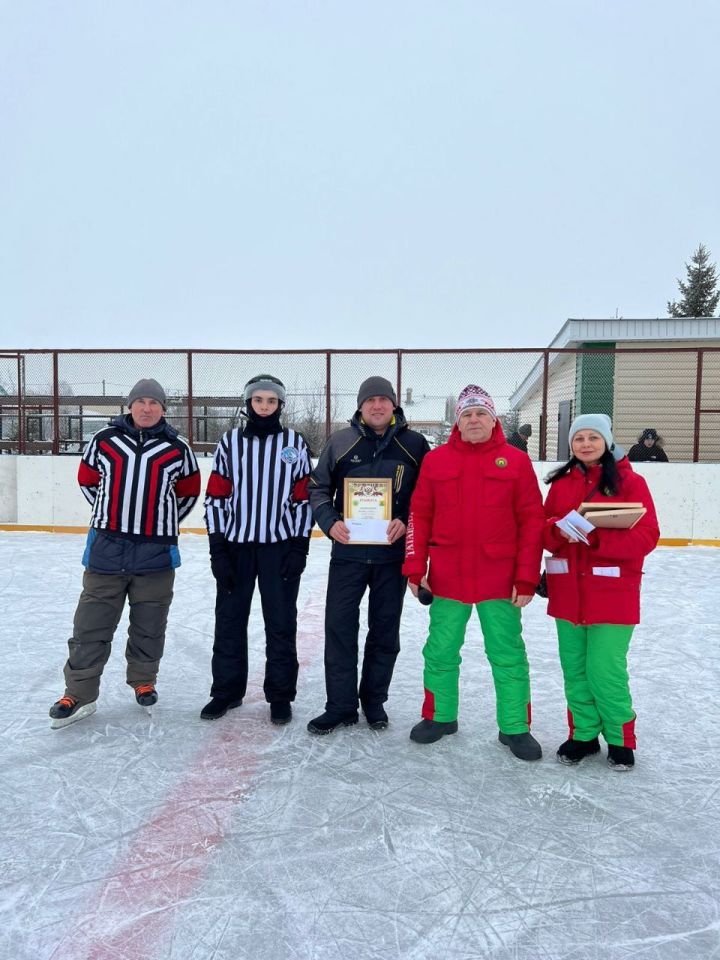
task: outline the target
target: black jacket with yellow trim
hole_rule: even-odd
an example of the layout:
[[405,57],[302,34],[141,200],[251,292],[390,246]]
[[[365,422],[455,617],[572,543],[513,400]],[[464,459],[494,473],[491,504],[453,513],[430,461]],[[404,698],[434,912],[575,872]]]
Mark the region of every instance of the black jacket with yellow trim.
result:
[[[375,477],[392,479],[392,518],[408,522],[410,499],[417,480],[421,462],[430,448],[424,436],[408,427],[402,410],[399,406],[395,411],[394,420],[382,436],[376,434],[363,423],[358,410],[353,417],[349,427],[335,432],[328,440],[309,481],[309,495],[314,519],[326,535],[337,520],[344,519],[344,481],[346,477]],[[402,562],[404,558],[405,537],[388,546],[338,544],[333,541],[332,556],[337,559],[350,560],[367,563]]]

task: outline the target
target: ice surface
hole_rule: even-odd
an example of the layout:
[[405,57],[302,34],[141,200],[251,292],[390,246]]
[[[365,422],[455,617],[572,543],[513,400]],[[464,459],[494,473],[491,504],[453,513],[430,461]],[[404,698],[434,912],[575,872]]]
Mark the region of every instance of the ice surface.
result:
[[81,577],[82,537],[0,533],[0,643],[4,679],[0,957],[6,960],[360,960],[373,958],[532,960],[681,960],[720,957],[720,784],[717,729],[719,678],[717,606],[720,552],[711,548],[658,549],[648,562],[644,588],[644,618],[631,646],[631,674],[638,718],[638,763],[632,774],[613,773],[598,756],[573,769],[555,762],[554,751],[566,735],[565,709],[552,625],[539,598],[525,613],[525,633],[532,668],[535,734],[546,750],[542,763],[524,764],[497,743],[492,689],[477,622],[472,622],[464,649],[459,734],[424,748],[407,740],[421,707],[421,650],[429,613],[408,595],[403,622],[403,644],[388,705],[390,729],[374,733],[363,723],[320,738],[308,735],[304,723],[323,708],[322,626],[328,543],[314,539],[300,598],[301,674],[293,724],[273,728],[262,696],[263,634],[258,603],[251,630],[251,692],[245,704],[214,724],[197,718],[208,696],[214,593],[203,537],[185,536],[159,685],[160,701],[147,716],[124,683],[124,620],[103,683],[97,714],[65,729],[50,731],[47,709],[63,693],[62,669]]

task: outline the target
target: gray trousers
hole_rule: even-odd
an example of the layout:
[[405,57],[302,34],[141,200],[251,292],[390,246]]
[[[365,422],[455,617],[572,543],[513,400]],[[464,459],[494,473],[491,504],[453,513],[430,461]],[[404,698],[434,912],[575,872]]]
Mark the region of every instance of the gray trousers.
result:
[[127,597],[130,607],[128,637],[126,651],[128,685],[134,688],[140,684],[155,684],[163,651],[168,614],[173,595],[174,569],[141,575],[125,574],[100,575],[86,571],[83,578],[83,590],[75,613],[73,635],[68,641],[69,655],[64,671],[67,695],[74,697],[81,705],[95,701],[99,694],[100,678],[110,655],[112,641]]

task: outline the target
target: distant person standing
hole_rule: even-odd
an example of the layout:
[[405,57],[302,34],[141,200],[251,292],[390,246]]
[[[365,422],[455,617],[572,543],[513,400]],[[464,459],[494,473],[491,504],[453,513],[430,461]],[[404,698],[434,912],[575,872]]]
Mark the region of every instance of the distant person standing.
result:
[[158,700],[155,684],[164,647],[166,624],[173,595],[174,569],[181,564],[177,544],[180,522],[191,512],[200,492],[200,476],[194,453],[164,417],[166,397],[162,386],[154,379],[141,379],[131,390],[128,398],[129,414],[117,417],[90,439],[79,464],[78,483],[93,508],[83,562],[86,567],[65,669],[65,695],[50,708],[51,728],[63,727],[95,712],[101,678],[126,598],[130,607],[127,649],[127,683],[134,689],[137,704],[148,707]]
[[532,434],[532,427],[528,424],[521,425],[521,426],[507,438],[507,443],[526,453],[528,452],[528,441]]
[[638,442],[631,447],[628,453],[628,460],[631,462],[669,462],[667,455],[662,446],[661,440],[657,432],[654,428],[646,428],[638,438]]

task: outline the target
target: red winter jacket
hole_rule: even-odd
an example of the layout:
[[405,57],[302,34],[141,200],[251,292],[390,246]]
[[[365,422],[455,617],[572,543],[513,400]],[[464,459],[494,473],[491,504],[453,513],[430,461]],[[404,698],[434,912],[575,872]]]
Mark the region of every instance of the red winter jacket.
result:
[[[568,474],[552,483],[545,504],[546,523],[544,547],[553,553],[553,559],[546,558],[548,593],[548,615],[581,625],[598,624],[635,624],[639,622],[640,594],[643,560],[656,546],[659,538],[659,530],[653,501],[644,478],[634,472],[626,457],[617,463],[620,480],[618,495],[606,498],[597,490],[601,471],[599,466],[592,466],[586,474],[578,465]],[[607,502],[641,502],[648,511],[632,529],[597,529],[589,535],[590,546],[580,543],[571,543],[562,537],[554,522],[586,500],[595,489],[592,499]]]
[[428,579],[432,592],[439,597],[472,603],[493,599],[509,599],[514,585],[520,594],[532,594],[539,580],[544,520],[541,493],[528,455],[507,444],[499,420],[489,441],[473,445],[462,440],[455,426],[447,443],[426,454],[412,498],[403,573],[416,582],[426,574],[428,558],[431,564]]

